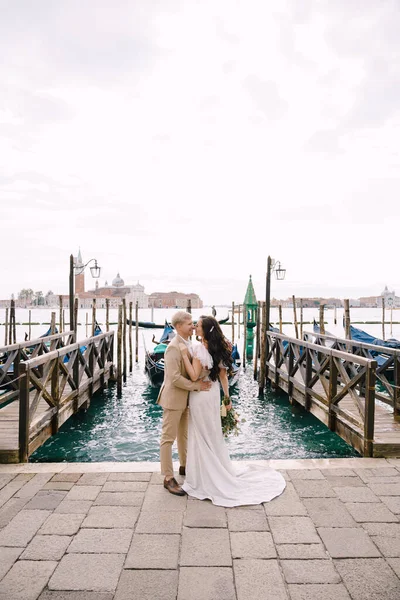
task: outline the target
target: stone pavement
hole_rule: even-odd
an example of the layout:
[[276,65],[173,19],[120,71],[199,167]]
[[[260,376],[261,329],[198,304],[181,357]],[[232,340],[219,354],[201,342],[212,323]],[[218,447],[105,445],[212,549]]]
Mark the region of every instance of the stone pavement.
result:
[[164,490],[157,463],[75,463],[0,465],[0,600],[350,600],[400,600],[400,459],[353,459],[286,461],[258,461],[281,470],[287,480],[287,488],[282,496],[264,505],[226,509],[185,497],[174,497]]

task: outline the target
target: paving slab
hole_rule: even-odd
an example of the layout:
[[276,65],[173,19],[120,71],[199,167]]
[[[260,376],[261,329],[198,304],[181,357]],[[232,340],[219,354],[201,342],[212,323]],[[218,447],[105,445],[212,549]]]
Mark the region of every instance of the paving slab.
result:
[[275,544],[282,544],[286,543],[291,544],[300,543],[298,544],[315,543],[320,543],[320,540],[313,522],[309,517],[269,517],[269,524]]
[[81,485],[88,486],[103,486],[107,481],[110,473],[85,473],[77,480],[76,485],[81,486]]
[[187,496],[175,496],[169,493],[163,486],[155,485],[150,485],[145,493],[144,499],[142,507],[142,511],[158,511],[161,505],[164,511],[184,511],[186,508],[187,500]]
[[180,566],[231,566],[232,562],[229,535],[227,529],[217,529],[187,528],[183,527]]
[[95,500],[94,505],[113,506],[141,506],[143,501],[144,496],[144,492],[100,492]]
[[346,508],[353,517],[355,521],[359,523],[364,522],[398,522],[399,519],[382,503],[361,503],[346,503]]
[[81,590],[107,592],[112,592],[116,589],[125,558],[125,554],[72,554],[63,555],[64,556],[56,568],[48,584],[49,590]]
[[227,518],[225,509],[221,507],[213,505],[210,501],[205,501],[197,500],[188,502],[183,522],[184,526],[188,527],[227,528]]
[[230,534],[232,558],[263,559],[276,558],[277,556],[276,550],[272,538],[271,533],[267,532],[249,531],[251,532],[231,532]]
[[318,469],[307,469],[299,470],[287,470],[290,477],[291,481],[300,480],[315,480],[313,479],[323,480],[325,479],[323,473]]
[[33,510],[22,510],[11,520],[9,524],[4,527],[0,532],[0,546],[7,546],[22,547],[27,545],[46,520],[50,515],[51,511]]
[[42,488],[42,490],[50,490],[69,491],[75,484],[74,482],[60,481],[49,481],[49,482],[45,484]]
[[277,560],[242,560],[234,560],[234,570],[237,595],[237,600],[289,600],[289,598],[279,565]]
[[94,592],[85,592],[77,591],[79,592],[63,591],[53,591],[45,590],[40,596],[38,600],[113,600],[114,593]]
[[178,587],[178,572],[175,570],[168,571],[152,570],[124,570],[120,578],[114,598],[114,600],[133,600],[137,598],[139,600],[176,600]]
[[140,513],[140,508],[135,506],[92,506],[82,524],[82,528],[124,528],[133,529]]
[[300,560],[317,559],[327,559],[329,558],[323,544],[277,544],[276,546],[279,557],[281,560],[290,559]]
[[395,574],[391,568],[384,559],[353,559],[335,560],[334,562],[337,569],[342,578],[345,585],[351,596],[352,600],[395,600],[400,597],[400,580]]
[[0,583],[0,600],[36,600],[46,585],[53,572],[57,565],[57,561],[17,561]]
[[230,531],[269,531],[268,521],[264,512],[262,511],[255,511],[243,509],[240,509],[236,511],[227,511],[228,523],[228,527]]
[[342,583],[337,584],[304,584],[300,585],[292,584],[288,586],[291,600],[351,600],[350,596]]
[[293,483],[288,482],[284,493],[278,497],[267,503],[264,503],[265,512],[267,516],[307,516],[307,510],[294,487]]
[[358,525],[346,507],[339,499],[333,498],[311,498],[303,500],[303,501],[309,515],[317,527],[355,527]]
[[234,585],[232,568],[226,567],[184,567],[180,568],[178,595],[178,600],[236,600],[236,595]]
[[138,481],[107,481],[104,485],[102,489],[103,492],[145,492],[148,486],[148,482]]
[[380,557],[381,555],[379,551],[367,533],[363,528],[319,528],[318,532],[321,537],[323,542],[332,558],[355,558]]
[[35,560],[60,561],[65,552],[71,542],[72,538],[71,536],[50,535],[36,535],[29,544],[20,557],[21,560]]
[[293,482],[294,487],[301,498],[305,498],[336,497],[335,492],[329,482],[324,479],[322,480],[318,479],[314,480],[300,479],[296,480],[296,478]]
[[68,553],[101,553],[109,554],[113,553],[118,554],[128,552],[134,530],[126,529],[106,529],[95,528],[97,529],[82,528],[77,534],[68,548]]
[[337,468],[335,469],[321,469],[320,472],[327,478],[333,476],[342,478],[343,477],[357,478],[358,477],[354,469],[346,468]]
[[183,518],[183,512],[171,512],[161,511],[156,513],[146,512],[141,512],[135,531],[139,533],[166,534],[180,534],[182,530]]
[[21,488],[25,485],[25,481],[17,480],[18,481],[13,480],[4,486],[0,491],[0,507],[3,507]]
[[180,545],[180,535],[168,534],[134,534],[131,546],[124,565],[124,569],[165,569],[169,570],[173,569],[177,569]]
[[332,488],[343,487],[360,487],[365,490],[365,485],[363,481],[357,476],[353,477],[338,477],[333,474],[337,471],[332,469],[332,475],[326,475],[326,480],[331,484]]
[[400,515],[400,496],[381,496],[381,500],[393,514],[398,515]]
[[314,584],[340,583],[341,579],[331,560],[317,560],[311,559],[309,560],[286,560],[281,562],[281,566],[283,571],[284,577],[287,583],[305,584],[309,583]]
[[387,558],[386,560],[396,574],[399,578],[400,580],[400,558]]
[[29,500],[29,498],[10,498],[0,509],[0,528],[4,527],[19,513]]
[[375,483],[371,480],[367,485],[376,495],[381,496],[396,496],[400,497],[400,483]]
[[335,489],[335,491],[340,500],[345,503],[352,502],[362,502],[369,503],[380,502],[380,500],[369,488],[365,487],[346,487],[342,486]]
[[92,505],[94,501],[86,500],[68,500],[64,499],[58,506],[55,510],[54,513],[73,514],[84,514],[84,515],[88,512]]
[[399,475],[399,471],[395,467],[387,466],[386,467],[361,469],[355,469],[356,474],[366,483],[373,481],[375,477],[395,477]]
[[16,477],[19,477],[14,474],[11,474],[3,473],[1,474],[0,475],[0,490],[5,486],[13,479]]
[[52,477],[53,473],[49,472],[47,473],[40,473],[36,474],[16,493],[16,497],[25,498],[32,498]]
[[24,548],[6,547],[0,547],[0,581],[13,565],[16,561],[22,552],[23,552]]
[[50,515],[39,530],[37,534],[46,535],[63,535],[72,536],[78,532],[85,516],[81,514],[62,514],[64,513],[57,514],[55,513]]
[[54,510],[61,502],[66,496],[67,492],[63,491],[47,490],[41,490],[26,504],[25,509],[29,509],[31,510],[35,509],[42,510]]
[[65,498],[66,501],[73,501],[77,500],[90,501],[94,501],[97,497],[101,491],[101,486],[77,485],[75,485],[67,494]]
[[385,536],[379,535],[371,537],[371,538],[374,543],[378,548],[384,557],[400,557],[400,539],[395,537]]
[[60,472],[62,473],[57,473],[52,477],[50,481],[53,482],[70,482],[75,483],[82,477],[82,473],[66,473]]
[[140,473],[110,473],[108,477],[108,481],[146,481],[150,482],[152,475],[157,475],[156,473],[152,474],[153,473],[138,472]]

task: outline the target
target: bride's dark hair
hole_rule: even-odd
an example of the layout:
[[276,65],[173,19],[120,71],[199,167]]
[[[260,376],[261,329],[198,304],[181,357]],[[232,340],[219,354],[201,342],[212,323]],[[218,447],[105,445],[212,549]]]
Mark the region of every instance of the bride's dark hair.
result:
[[212,381],[216,381],[218,377],[221,362],[230,370],[232,366],[233,362],[231,355],[231,347],[229,342],[225,337],[218,322],[214,317],[208,316],[200,316],[204,339],[207,343],[208,351],[212,357],[213,361],[213,366],[210,371],[209,376]]

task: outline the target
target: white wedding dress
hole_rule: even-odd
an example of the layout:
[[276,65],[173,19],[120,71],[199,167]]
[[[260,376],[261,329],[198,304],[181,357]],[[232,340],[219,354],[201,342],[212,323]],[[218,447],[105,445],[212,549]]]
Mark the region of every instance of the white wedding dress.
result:
[[[218,381],[212,383],[211,390],[204,392],[190,392],[189,404],[188,444],[186,470],[186,479],[182,487],[188,495],[200,499],[210,499],[214,505],[229,507],[258,504],[269,501],[278,496],[284,491],[286,485],[285,480],[280,473],[270,468],[260,467],[253,465],[244,466],[239,469],[232,464],[221,428],[220,409],[220,385]],[[202,344],[193,346],[193,356],[198,357],[204,368],[212,368],[212,358],[208,351]]]

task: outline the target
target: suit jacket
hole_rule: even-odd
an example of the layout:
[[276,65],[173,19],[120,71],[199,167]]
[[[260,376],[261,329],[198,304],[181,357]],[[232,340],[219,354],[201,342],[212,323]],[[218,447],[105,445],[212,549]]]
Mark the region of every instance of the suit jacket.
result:
[[187,407],[189,391],[200,391],[200,381],[192,382],[187,373],[179,346],[180,339],[177,334],[168,345],[164,357],[165,372],[164,373],[164,380],[157,401],[163,408],[175,410],[183,410]]

